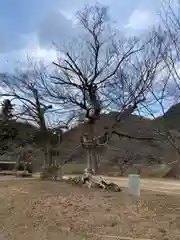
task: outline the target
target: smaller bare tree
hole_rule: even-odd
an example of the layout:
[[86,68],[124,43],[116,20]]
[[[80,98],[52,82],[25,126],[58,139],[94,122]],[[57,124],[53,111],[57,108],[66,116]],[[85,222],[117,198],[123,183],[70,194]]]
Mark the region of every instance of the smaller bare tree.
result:
[[44,78],[49,78],[42,65],[37,65],[32,63],[27,70],[21,71],[16,69],[16,75],[4,74],[1,77],[2,82],[3,80],[4,92],[1,96],[7,96],[16,100],[16,105],[20,107],[17,113],[16,112],[16,117],[21,120],[31,122],[37,126],[37,131],[35,139],[34,139],[36,144],[40,145],[44,153],[44,163],[47,169],[53,164],[50,149],[57,134],[58,133],[54,134],[54,130],[49,130],[46,121],[46,114],[51,113],[52,109],[52,105],[49,100],[47,92],[43,88],[41,84]]

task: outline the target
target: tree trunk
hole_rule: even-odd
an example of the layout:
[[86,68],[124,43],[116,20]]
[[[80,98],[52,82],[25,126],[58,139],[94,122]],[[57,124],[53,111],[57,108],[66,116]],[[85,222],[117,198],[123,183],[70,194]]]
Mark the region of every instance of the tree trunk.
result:
[[20,154],[18,154],[16,159],[15,170],[16,171],[18,171],[18,169],[20,165]]
[[96,146],[95,146],[93,141],[94,139],[94,132],[95,124],[93,123],[88,123],[87,126],[87,135],[84,139],[84,142],[86,154],[86,165],[85,174],[94,174],[95,172],[96,165],[95,162],[96,151],[95,150]]
[[92,166],[94,170],[94,173],[96,173],[98,169],[98,165],[99,159],[98,158],[96,146],[94,146],[92,150],[92,157],[93,161],[92,162]]
[[44,149],[44,166],[47,166],[49,161],[49,157],[48,154],[49,156],[48,148],[48,144],[45,144]]
[[179,179],[180,179],[180,167],[179,163],[175,163],[177,164],[174,164],[174,166],[172,166],[174,177],[174,178]]
[[63,168],[62,164],[59,165],[58,176],[59,180],[62,180],[63,178]]
[[94,164],[93,165],[94,161],[93,154],[93,150],[92,146],[88,146],[86,150],[86,166],[85,173],[89,174],[93,174],[94,172],[93,166]]

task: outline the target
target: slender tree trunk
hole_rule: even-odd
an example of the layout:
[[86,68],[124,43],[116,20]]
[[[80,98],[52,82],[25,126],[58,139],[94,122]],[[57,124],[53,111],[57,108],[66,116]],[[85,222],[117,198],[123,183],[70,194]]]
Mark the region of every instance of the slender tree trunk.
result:
[[63,178],[63,166],[60,162],[58,170],[58,176],[59,180],[62,180]]
[[48,150],[48,145],[46,142],[43,150],[44,150],[44,166],[48,166],[49,159],[47,158],[49,158],[48,155],[49,155]]
[[20,164],[20,155],[19,153],[16,159],[15,170],[16,171],[18,171]]

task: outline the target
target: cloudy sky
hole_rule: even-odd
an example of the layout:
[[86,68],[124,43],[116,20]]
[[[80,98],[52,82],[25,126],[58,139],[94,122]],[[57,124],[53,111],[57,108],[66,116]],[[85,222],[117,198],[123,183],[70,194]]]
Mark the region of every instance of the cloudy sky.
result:
[[[24,60],[27,55],[34,57],[43,58],[51,62],[56,56],[52,48],[52,41],[62,43],[66,42],[66,39],[72,37],[75,31],[73,26],[74,20],[74,14],[78,9],[82,8],[84,4],[92,4],[96,2],[92,0],[15,0],[17,1],[9,0],[0,0],[0,30],[1,28],[0,36],[0,71],[6,71],[13,67],[15,62]],[[119,29],[127,34],[137,34],[147,29],[158,21],[157,13],[160,7],[161,0],[125,0],[127,1],[119,0],[100,0],[100,2],[108,6],[109,6],[112,19],[116,22],[116,25]]]

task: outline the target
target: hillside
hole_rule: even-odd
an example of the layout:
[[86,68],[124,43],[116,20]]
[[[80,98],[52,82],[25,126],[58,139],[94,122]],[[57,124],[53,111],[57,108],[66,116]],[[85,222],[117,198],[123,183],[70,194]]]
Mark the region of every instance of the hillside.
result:
[[[98,155],[101,160],[101,165],[113,165],[117,166],[123,160],[128,160],[130,164],[139,163],[147,165],[171,162],[177,159],[177,152],[165,138],[166,132],[165,130],[167,126],[177,144],[180,142],[180,134],[179,132],[180,128],[178,123],[179,121],[180,104],[177,104],[169,109],[164,115],[154,120],[147,119],[136,115],[132,115],[127,119],[118,123],[115,130],[122,133],[137,137],[147,137],[154,138],[154,141],[144,140],[137,140],[126,138],[121,138],[117,135],[113,135],[108,145],[104,147],[99,147],[98,151]],[[59,161],[63,161],[67,160],[70,162],[72,161],[76,163],[84,163],[84,154],[83,150],[80,146],[80,140],[83,133],[85,132],[87,123],[82,123],[77,126],[67,131],[63,135],[63,141],[59,147],[60,155]],[[17,136],[11,140],[8,140],[8,146],[21,146],[25,148],[29,145],[33,146],[34,149],[39,148],[39,141],[37,141],[38,129],[29,124],[11,121],[7,127],[12,128],[16,130]],[[117,113],[113,112],[109,114],[103,114],[100,119],[96,124],[95,129],[95,135],[100,137],[104,132],[104,128],[112,125],[115,122],[116,114]]]
[[162,123],[160,124],[164,123],[162,124],[167,128],[172,129],[176,129],[174,130],[180,131],[180,103],[179,103],[175,105],[174,105],[168,109],[168,110],[164,115],[157,118],[156,121],[158,123]]
[[[112,164],[116,164],[123,159],[132,159],[133,163],[150,164],[162,163],[171,162],[177,158],[177,152],[171,144],[167,139],[166,135],[167,133],[166,129],[169,130],[177,147],[180,142],[180,139],[178,119],[179,117],[178,112],[180,112],[180,104],[177,104],[169,109],[164,116],[159,117],[156,119],[152,120],[135,115],[131,115],[128,119],[117,124],[116,129],[117,132],[121,132],[129,135],[144,138],[142,137],[147,137],[157,139],[153,141],[135,140],[124,138],[120,139],[117,135],[113,135],[113,136],[107,147],[100,148],[98,151],[99,155],[104,163]],[[71,150],[74,154],[74,160],[79,162],[83,162],[84,158],[82,150],[76,149],[80,142],[80,138],[82,134],[86,128],[86,122],[68,131],[64,135],[64,141],[62,145],[62,156],[66,156],[70,155]],[[96,126],[95,135],[98,136],[104,133],[104,128],[110,126],[115,120],[116,114],[114,112],[106,115],[102,115],[100,120],[96,122]]]

